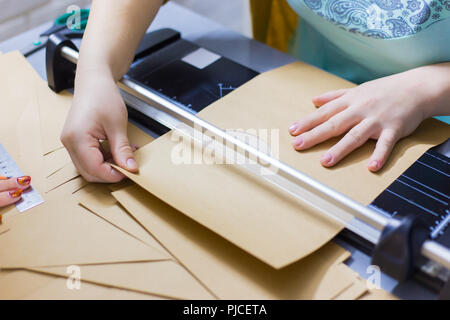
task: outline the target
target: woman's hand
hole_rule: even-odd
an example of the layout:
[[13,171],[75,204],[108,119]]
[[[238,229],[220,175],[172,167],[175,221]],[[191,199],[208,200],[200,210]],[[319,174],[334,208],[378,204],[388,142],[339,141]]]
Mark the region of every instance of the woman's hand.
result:
[[107,158],[102,151],[99,140],[108,140],[113,160],[119,166],[131,172],[137,172],[138,168],[127,138],[127,111],[122,98],[116,86],[116,82],[127,72],[142,38],[162,3],[162,0],[125,0],[119,1],[97,0],[92,3],[89,20],[83,37],[76,74],[74,99],[61,136],[61,140],[68,151],[75,165],[84,178],[92,182],[117,182],[124,178],[122,174],[115,170],[106,162]]
[[22,176],[24,177],[12,178],[0,177],[0,207],[8,206],[20,200],[22,195],[22,191],[30,187],[31,177],[27,176]]
[[295,150],[305,150],[333,137],[347,134],[321,157],[321,164],[326,167],[330,167],[336,164],[354,150],[370,139],[378,140],[374,151],[368,163],[368,170],[375,172],[382,168],[397,141],[413,132],[424,119],[432,116],[450,114],[450,104],[448,98],[450,94],[450,83],[449,78],[450,67],[448,63],[424,67],[368,82],[351,89],[346,89],[329,92],[314,98],[313,103],[320,109],[289,126],[290,135],[295,136],[292,143]]
[[136,172],[138,167],[133,155],[133,151],[128,141],[127,134],[127,112],[126,107],[114,81],[113,77],[105,73],[92,71],[89,77],[85,77],[76,88],[73,103],[67,119],[61,136],[61,140],[68,151],[76,167],[86,180],[93,182],[118,182],[125,176],[113,168],[106,161],[109,157],[104,154],[100,144],[100,140],[108,140],[112,157],[115,163],[121,167],[132,172]]

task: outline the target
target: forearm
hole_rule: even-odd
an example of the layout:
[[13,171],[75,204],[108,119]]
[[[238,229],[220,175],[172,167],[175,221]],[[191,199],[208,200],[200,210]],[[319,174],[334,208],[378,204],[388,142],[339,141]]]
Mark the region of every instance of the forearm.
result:
[[77,69],[77,82],[82,81],[83,76],[92,76],[93,73],[101,75],[112,76],[115,81],[119,80],[127,71],[139,44],[148,27],[162,4],[162,0],[94,0],[92,6],[90,16],[81,47],[80,53],[80,57]]

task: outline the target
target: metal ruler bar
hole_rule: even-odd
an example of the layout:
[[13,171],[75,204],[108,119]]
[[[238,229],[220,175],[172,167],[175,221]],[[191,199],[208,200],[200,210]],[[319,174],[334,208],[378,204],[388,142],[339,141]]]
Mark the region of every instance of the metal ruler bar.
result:
[[[368,224],[373,228],[380,231],[389,224],[395,224],[399,222],[394,219],[390,219],[340,193],[303,173],[298,171],[277,159],[274,158],[238,139],[210,123],[198,117],[183,106],[167,100],[159,94],[148,89],[129,79],[123,78],[118,83],[119,88],[128,93],[138,98],[151,106],[155,110],[163,112],[167,117],[163,120],[162,124],[173,122],[176,127],[176,121],[192,128],[200,128],[220,138],[229,145],[236,147],[264,163],[277,170],[277,174],[284,179],[318,197],[329,205],[347,213]],[[423,244],[421,252],[426,257],[433,260],[450,269],[450,250],[435,242],[428,240]],[[62,47],[61,52],[62,56],[72,63],[77,64],[78,60],[78,52],[68,47]],[[368,237],[364,238],[376,244],[377,239]],[[333,212],[327,212],[328,215],[333,214]]]

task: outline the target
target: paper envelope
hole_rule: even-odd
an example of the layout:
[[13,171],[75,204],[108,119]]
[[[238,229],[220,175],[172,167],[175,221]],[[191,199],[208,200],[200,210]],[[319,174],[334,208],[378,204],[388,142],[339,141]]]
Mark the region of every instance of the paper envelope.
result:
[[174,256],[208,288],[220,299],[330,299],[344,292],[347,288],[351,288],[358,276],[342,263],[349,255],[347,251],[332,243],[326,245],[315,253],[281,270],[274,269],[241,250],[226,240],[185,216],[139,187],[131,186],[113,193],[114,197],[157,239],[161,242],[170,253]]
[[[186,164],[175,161],[181,140],[172,131],[137,151],[136,158],[140,166],[138,174],[123,172],[144,188],[183,213],[275,268],[282,268],[310,254],[325,244],[342,229],[342,225],[291,197],[271,184],[235,165],[212,165],[195,163],[195,159],[202,159],[204,149],[193,148],[190,162]],[[374,174],[367,171],[367,163],[374,146],[373,142],[368,143],[350,155],[334,168],[328,169],[321,166],[319,160],[322,154],[335,143],[337,139],[323,143],[309,151],[297,152],[292,148],[290,136],[287,129],[292,122],[316,110],[311,101],[312,97],[328,90],[353,86],[349,82],[299,62],[260,75],[201,112],[199,116],[222,129],[265,130],[279,135],[279,139],[266,141],[283,162],[352,198],[364,205],[368,204],[430,147],[436,145],[450,136],[450,126],[435,120],[427,120],[410,136],[400,141],[394,149],[389,161],[380,173]]]

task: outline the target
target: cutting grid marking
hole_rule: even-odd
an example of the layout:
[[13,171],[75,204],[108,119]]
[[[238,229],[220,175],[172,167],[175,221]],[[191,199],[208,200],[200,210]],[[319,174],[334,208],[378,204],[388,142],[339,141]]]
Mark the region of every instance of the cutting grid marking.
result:
[[429,189],[430,190],[448,199],[450,199],[450,196],[448,196],[438,191],[433,188],[426,185],[414,179],[407,176],[408,175],[403,174],[402,176],[422,186]]
[[450,175],[448,175],[448,174],[437,169],[427,164],[426,164],[419,160],[416,161],[416,162],[425,166],[442,174],[448,177],[450,177]]
[[431,228],[432,232],[431,233],[431,238],[435,239],[436,238],[440,235],[443,234],[444,230],[450,221],[450,211],[448,210],[446,210],[447,215],[440,221],[442,222],[436,222],[437,224],[437,226],[433,228],[432,226]]
[[432,157],[445,163],[449,165],[450,163],[450,162],[446,161],[443,159],[441,159],[441,158],[431,154],[427,152],[425,154]]
[[438,214],[418,204],[413,201],[402,196],[388,189],[386,189],[386,191],[392,194],[409,203],[416,206],[417,207],[437,217],[439,216]]
[[237,88],[231,87],[233,86],[224,87],[222,83],[220,83],[218,84],[219,88],[220,97],[221,99],[224,95],[225,91],[232,91],[236,89]]
[[414,187],[407,183],[399,179],[395,180],[419,192],[420,193],[425,195],[443,204],[448,206],[448,203],[437,198],[419,189]]
[[430,233],[430,238],[445,246],[450,248],[450,232],[449,228],[450,222],[450,199],[449,188],[450,184],[449,173],[450,158],[437,152],[433,148],[426,152],[400,176],[379,195],[369,206],[373,208],[384,215],[389,215],[392,217],[397,213],[402,216],[413,215],[419,217],[428,228]]

